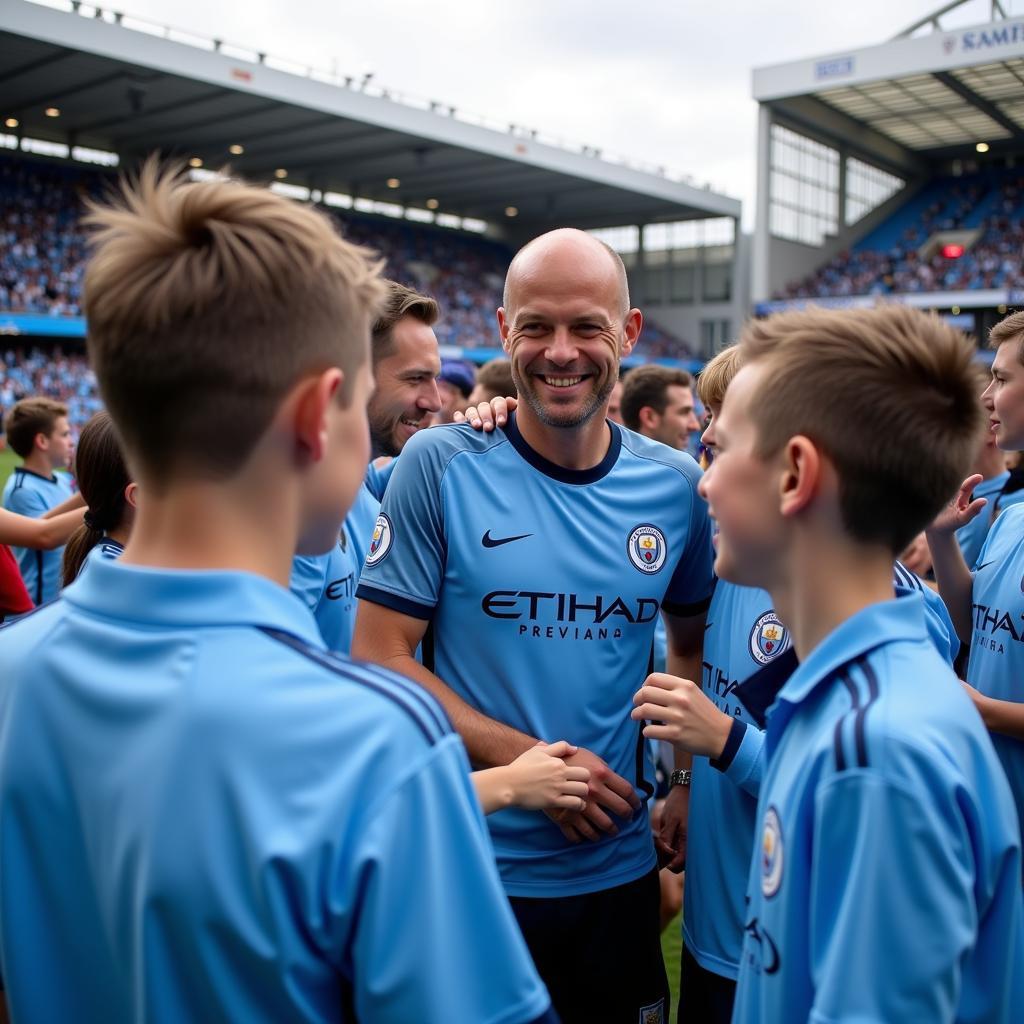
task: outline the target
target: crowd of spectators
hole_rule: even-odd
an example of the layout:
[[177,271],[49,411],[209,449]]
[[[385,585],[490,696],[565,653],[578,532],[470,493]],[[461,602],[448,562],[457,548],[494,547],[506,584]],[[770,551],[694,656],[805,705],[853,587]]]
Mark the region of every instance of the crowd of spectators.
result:
[[[982,179],[956,184],[932,200],[902,231],[896,243],[885,248],[872,247],[870,243],[842,252],[803,281],[791,283],[776,297],[781,299],[916,293],[986,289],[1024,289],[1024,175],[1011,175],[996,179]],[[962,230],[977,231],[961,256],[952,258],[942,255],[941,246],[927,257],[919,254],[931,238],[943,232]],[[970,216],[982,208],[983,216]]]
[[[110,174],[69,165],[38,163],[0,156],[0,312],[81,316],[81,287],[87,253],[86,236],[79,223],[85,197],[101,195],[112,184]],[[329,209],[348,238],[376,249],[387,259],[387,274],[437,298],[443,313],[435,331],[441,344],[467,348],[496,347],[500,344],[494,313],[501,302],[503,279],[512,254],[507,247],[493,240],[435,226]],[[692,357],[692,349],[673,335],[648,321],[642,340],[642,354],[648,357]]]
[[14,348],[0,353],[0,412],[5,412],[22,398],[37,396],[52,398],[67,405],[69,412],[68,418],[74,432],[102,407],[95,376],[84,354],[71,354],[58,350],[45,350],[35,347],[29,350]]

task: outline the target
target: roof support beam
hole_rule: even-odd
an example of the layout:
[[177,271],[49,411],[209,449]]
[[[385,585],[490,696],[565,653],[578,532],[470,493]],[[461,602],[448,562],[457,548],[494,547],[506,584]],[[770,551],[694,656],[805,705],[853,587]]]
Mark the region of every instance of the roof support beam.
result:
[[942,71],[933,73],[933,77],[1008,131],[1015,140],[1024,140],[1024,130],[1011,119],[1004,114],[997,106],[974,91],[949,72]]

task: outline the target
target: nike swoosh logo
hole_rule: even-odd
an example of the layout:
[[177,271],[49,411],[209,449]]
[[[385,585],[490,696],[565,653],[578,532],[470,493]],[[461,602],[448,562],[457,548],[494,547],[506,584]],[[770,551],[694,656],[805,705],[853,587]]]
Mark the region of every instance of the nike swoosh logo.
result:
[[482,543],[485,548],[494,548],[516,541],[527,538],[532,536],[532,534],[527,534],[501,538],[492,538],[489,530],[482,536]]
[[976,573],[981,571],[989,565],[993,564],[994,560],[990,560],[977,566],[975,570]]

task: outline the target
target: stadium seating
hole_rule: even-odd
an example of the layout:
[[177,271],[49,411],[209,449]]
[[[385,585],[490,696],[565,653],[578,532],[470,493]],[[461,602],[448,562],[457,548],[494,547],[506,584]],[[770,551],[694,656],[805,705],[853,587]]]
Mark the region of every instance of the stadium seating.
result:
[[[936,179],[848,251],[842,252],[803,281],[791,284],[776,298],[786,299],[843,296],[896,294],[1024,287],[1024,177],[1019,170],[1002,170],[965,177]],[[947,258],[938,252],[925,259],[918,252],[934,235],[948,231],[978,231],[960,258]]]
[[95,412],[102,408],[95,377],[84,355],[70,354],[33,348],[28,351],[18,348],[0,353],[0,412],[7,412],[15,402],[25,397],[42,396],[61,401],[68,406],[70,423],[76,432]]
[[[103,195],[113,180],[109,173],[54,163],[41,163],[0,155],[0,311],[81,316],[81,286],[87,252],[85,232],[79,226],[83,197]],[[347,237],[380,251],[387,260],[387,274],[438,298],[443,316],[435,331],[441,344],[469,348],[492,348],[499,345],[494,310],[500,305],[502,284],[512,251],[493,240],[435,226],[332,210]],[[684,342],[649,321],[643,331],[643,357],[692,358],[692,349]]]

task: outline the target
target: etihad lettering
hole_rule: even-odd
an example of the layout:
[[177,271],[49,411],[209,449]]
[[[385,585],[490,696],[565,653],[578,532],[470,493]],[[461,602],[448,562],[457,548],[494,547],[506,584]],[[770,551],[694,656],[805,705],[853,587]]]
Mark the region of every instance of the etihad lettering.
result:
[[739,684],[739,680],[731,680],[728,674],[718,667],[706,661],[702,663],[702,688],[705,694],[712,699],[718,708],[724,713],[734,717],[743,717],[743,709],[738,702],[730,702],[730,698]]
[[1024,637],[1024,615],[1020,614],[1013,616],[1008,612],[993,607],[975,603],[972,607],[974,619],[974,629],[983,637],[987,635],[994,639],[1004,640],[1011,639],[1019,643]]
[[[608,597],[598,595],[592,598],[583,597],[577,594],[534,591],[493,591],[482,598],[481,605],[483,612],[490,617],[516,621],[521,620],[564,623],[603,624],[615,625],[620,620],[631,625],[652,622],[657,616],[661,602],[653,598],[626,599],[620,596]],[[520,635],[524,635],[524,627],[520,627]]]

